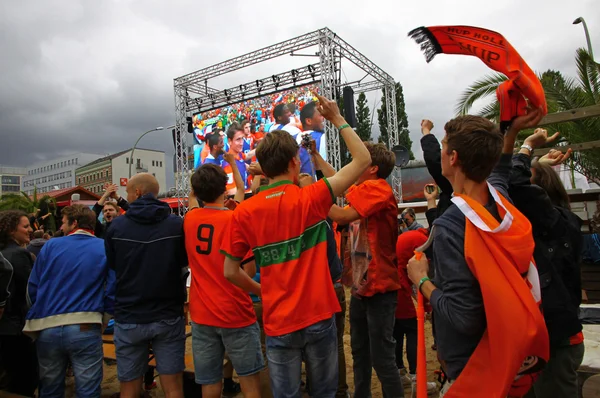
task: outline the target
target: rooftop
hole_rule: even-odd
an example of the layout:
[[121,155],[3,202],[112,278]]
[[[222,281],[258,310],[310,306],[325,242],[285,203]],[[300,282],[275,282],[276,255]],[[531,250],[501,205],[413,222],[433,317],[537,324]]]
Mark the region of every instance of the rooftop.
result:
[[[103,157],[95,160],[91,162],[81,166],[78,169],[85,167],[91,166],[109,160],[111,160],[120,156],[127,153],[131,152],[131,148],[125,150]],[[161,153],[164,153],[164,151],[155,150],[151,149],[140,148],[136,148],[136,151],[149,151]]]

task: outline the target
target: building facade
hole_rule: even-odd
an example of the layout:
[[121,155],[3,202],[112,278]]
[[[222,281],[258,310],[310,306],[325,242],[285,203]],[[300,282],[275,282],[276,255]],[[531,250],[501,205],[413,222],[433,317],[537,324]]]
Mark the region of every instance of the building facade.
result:
[[[127,197],[125,189],[130,176],[129,172],[130,168],[130,161],[131,149],[130,149],[97,159],[76,169],[75,175],[76,185],[81,186],[98,195],[102,195],[107,183],[115,184],[119,187],[118,194],[123,197]],[[165,166],[165,156],[163,151],[136,148],[131,166],[131,175],[144,172],[149,173],[155,176],[159,183],[161,192],[167,191]]]
[[0,166],[0,196],[8,194],[20,194],[21,189],[22,191],[23,178],[27,173],[27,169],[23,168],[4,166]]
[[23,179],[22,190],[29,195],[33,194],[35,187],[38,193],[46,193],[55,190],[74,187],[76,186],[75,179],[75,170],[79,167],[96,159],[102,155],[81,153],[62,157],[47,161],[37,163],[27,168],[27,172]]

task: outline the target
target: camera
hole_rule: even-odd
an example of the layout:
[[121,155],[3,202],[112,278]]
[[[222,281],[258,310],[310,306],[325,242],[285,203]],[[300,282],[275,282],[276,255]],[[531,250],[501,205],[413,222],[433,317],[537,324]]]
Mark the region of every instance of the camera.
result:
[[302,136],[301,146],[305,148],[306,149],[310,149],[311,145],[311,140],[312,142],[311,136],[310,134],[306,134]]
[[431,194],[432,193],[435,191],[435,186],[431,185],[427,185],[426,188],[427,193]]

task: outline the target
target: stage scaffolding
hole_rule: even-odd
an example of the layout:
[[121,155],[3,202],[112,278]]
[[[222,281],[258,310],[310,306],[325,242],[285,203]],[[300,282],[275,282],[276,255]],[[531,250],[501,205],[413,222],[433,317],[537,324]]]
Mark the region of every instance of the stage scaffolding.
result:
[[[398,144],[399,139],[396,112],[395,83],[393,78],[353,47],[326,27],[246,54],[245,54],[174,79],[176,121],[175,125],[176,195],[179,199],[179,212],[184,215],[188,208],[186,199],[190,192],[189,181],[187,118],[194,114],[234,104],[248,99],[313,83],[319,85],[321,92],[325,97],[337,99],[345,85],[352,87],[356,93],[378,90],[382,90],[385,96],[390,148]],[[260,79],[223,90],[219,90],[209,86],[209,80],[243,68],[279,57],[289,55],[310,47],[318,47],[318,63]],[[325,125],[327,140],[328,160],[337,171],[341,166],[339,135],[328,121]],[[341,84],[341,62],[345,58],[367,74],[359,81]],[[402,201],[400,170],[395,170],[392,176],[392,185],[398,201]]]

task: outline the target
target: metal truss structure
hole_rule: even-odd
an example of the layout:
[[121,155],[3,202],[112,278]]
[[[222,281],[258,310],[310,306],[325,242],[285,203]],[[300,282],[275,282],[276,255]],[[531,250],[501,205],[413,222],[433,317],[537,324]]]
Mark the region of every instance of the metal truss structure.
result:
[[[322,95],[328,98],[337,99],[342,86],[352,86],[356,93],[382,89],[385,96],[390,148],[398,144],[399,139],[396,114],[395,83],[393,78],[327,27],[251,52],[174,79],[176,122],[176,143],[175,147],[176,167],[176,194],[179,199],[179,209],[182,216],[187,210],[187,203],[185,199],[189,193],[189,172],[187,148],[187,118],[196,113],[226,106],[262,95],[308,84],[319,81]],[[318,47],[319,63],[308,66],[223,90],[214,89],[208,86],[208,81],[225,74],[314,46]],[[325,123],[327,142],[328,160],[337,171],[341,167],[339,135],[330,123]],[[367,74],[360,82],[341,84],[341,59],[348,60]],[[398,175],[394,174],[392,184],[398,200],[402,202],[401,185]],[[367,77],[371,78],[366,83],[361,82]]]

